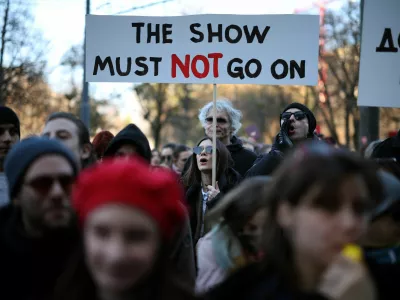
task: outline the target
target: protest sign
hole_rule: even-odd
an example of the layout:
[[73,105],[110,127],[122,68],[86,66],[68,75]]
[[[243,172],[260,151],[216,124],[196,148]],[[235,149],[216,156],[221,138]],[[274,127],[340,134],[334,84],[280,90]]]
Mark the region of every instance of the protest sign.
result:
[[261,84],[297,85],[317,85],[318,74],[319,16],[310,15],[199,15],[172,17],[111,16],[87,15],[86,20],[86,82],[142,82],[165,83]]
[[360,70],[358,105],[363,106],[390,107],[400,107],[400,0],[365,0],[364,6],[361,47]]

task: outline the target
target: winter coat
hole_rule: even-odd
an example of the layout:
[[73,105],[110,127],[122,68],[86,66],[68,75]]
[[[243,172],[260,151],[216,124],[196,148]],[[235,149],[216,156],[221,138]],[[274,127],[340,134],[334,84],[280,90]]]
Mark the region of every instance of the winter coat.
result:
[[382,249],[370,248],[364,248],[364,253],[365,261],[376,287],[378,296],[378,300],[390,300],[399,299],[400,267],[400,246],[394,246],[396,247]]
[[[198,240],[208,232],[211,228],[206,224],[204,224],[204,230],[203,235],[201,234],[202,220],[204,220],[203,211],[203,202],[202,187],[200,183],[199,183],[186,188],[186,199],[189,211],[190,224],[192,232],[193,244],[195,248]],[[211,209],[221,198],[240,182],[242,178],[240,174],[233,169],[229,167],[227,172],[219,178],[217,179],[220,192],[215,198],[207,202],[207,209]]]
[[307,293],[291,289],[286,283],[285,281],[272,271],[262,271],[257,264],[252,264],[239,270],[226,279],[226,280],[209,291],[204,297],[205,300],[235,299],[240,300],[246,300],[248,299],[255,300],[328,300],[327,298],[317,293]]
[[107,148],[104,153],[104,157],[114,156],[119,147],[124,144],[129,144],[134,145],[137,149],[137,153],[143,158],[150,163],[152,154],[149,143],[147,137],[143,133],[137,126],[133,124],[129,124],[116,135],[110,142]]
[[21,212],[19,208],[12,205],[9,205],[0,209],[0,275],[1,299],[26,300],[45,300],[50,299],[57,279],[61,274],[66,266],[68,261],[79,241],[79,232],[78,228],[72,228],[58,231],[44,237],[36,238],[28,237],[24,232],[22,221]]
[[197,258],[198,274],[196,280],[196,294],[202,294],[206,292],[211,288],[223,281],[232,272],[246,265],[247,264],[247,260],[239,241],[227,225],[218,224],[208,233],[198,241],[197,248]]

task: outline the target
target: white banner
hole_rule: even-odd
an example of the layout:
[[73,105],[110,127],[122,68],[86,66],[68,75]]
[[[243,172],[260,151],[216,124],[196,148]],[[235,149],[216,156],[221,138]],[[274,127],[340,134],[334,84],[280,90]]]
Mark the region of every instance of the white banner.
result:
[[256,84],[299,85],[317,85],[318,74],[319,17],[312,15],[199,15],[172,17],[111,16],[87,15],[86,20],[86,81],[91,82],[134,82],[179,83]]
[[359,87],[358,106],[364,106],[389,107],[400,107],[400,0],[365,0],[362,33]]

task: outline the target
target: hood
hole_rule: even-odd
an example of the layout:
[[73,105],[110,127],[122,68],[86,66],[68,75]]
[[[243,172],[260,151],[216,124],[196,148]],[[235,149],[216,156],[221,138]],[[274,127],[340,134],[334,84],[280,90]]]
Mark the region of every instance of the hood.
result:
[[235,136],[234,135],[231,139],[231,144],[226,146],[230,153],[235,152],[242,150],[240,149],[243,149],[243,143],[240,139]]
[[133,145],[137,147],[138,154],[147,161],[150,162],[151,160],[151,151],[148,139],[143,133],[135,124],[130,124],[123,129],[112,139],[104,153],[104,157],[109,157],[114,155],[118,149],[122,144],[129,144]]

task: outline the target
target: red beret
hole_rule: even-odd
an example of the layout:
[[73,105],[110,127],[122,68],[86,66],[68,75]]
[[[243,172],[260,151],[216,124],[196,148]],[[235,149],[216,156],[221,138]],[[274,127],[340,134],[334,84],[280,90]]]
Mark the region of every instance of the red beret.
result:
[[183,191],[175,176],[171,171],[164,169],[151,169],[148,164],[138,157],[132,157],[128,159],[108,159],[99,164],[88,168],[82,171],[79,176],[73,190],[72,202],[82,225],[90,213],[97,208],[105,204],[118,203],[132,206],[141,210],[157,222],[160,231],[165,238],[171,239],[177,230],[184,222],[186,210],[183,204]]

